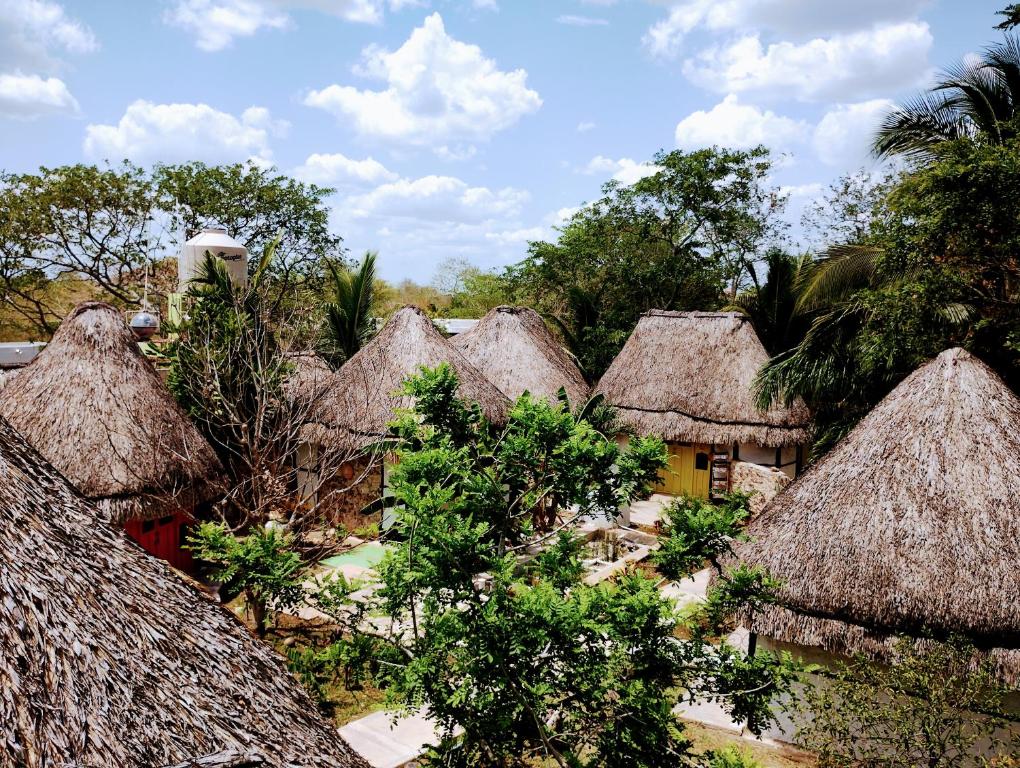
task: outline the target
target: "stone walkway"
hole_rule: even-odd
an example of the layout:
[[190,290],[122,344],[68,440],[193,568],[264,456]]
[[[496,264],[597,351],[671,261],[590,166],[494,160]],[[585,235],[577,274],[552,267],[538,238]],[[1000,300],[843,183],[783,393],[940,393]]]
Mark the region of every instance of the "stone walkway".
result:
[[433,722],[419,714],[393,720],[392,714],[386,711],[379,711],[345,725],[338,730],[342,738],[374,768],[398,768],[422,755],[426,746],[437,742],[438,734]]

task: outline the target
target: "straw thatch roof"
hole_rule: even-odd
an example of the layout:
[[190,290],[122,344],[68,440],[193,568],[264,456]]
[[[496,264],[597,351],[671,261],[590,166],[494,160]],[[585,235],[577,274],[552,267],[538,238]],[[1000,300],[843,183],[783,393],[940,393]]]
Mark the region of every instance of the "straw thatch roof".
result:
[[618,410],[620,420],[640,434],[655,434],[669,441],[714,444],[746,442],[768,447],[802,444],[810,440],[808,409],[799,399],[789,408],[775,407],[764,413],[756,408],[751,387],[756,374],[769,357],[747,318],[739,313],[673,312],[655,310],[644,313],[629,339],[594,390]]
[[[820,646],[834,652],[875,651],[888,646],[891,633],[964,633],[983,648],[1020,649],[1020,432],[1020,402],[988,367],[962,349],[948,350],[901,382],[844,440],[776,498],[748,526],[749,541],[736,549],[740,560],[763,567],[782,582],[781,608],[768,609],[751,619],[754,630],[783,641]],[[1020,672],[1020,653],[998,651],[996,657],[1007,676]]]
[[154,767],[184,763],[215,754],[202,765],[251,765],[260,757],[264,765],[367,768],[325,721],[277,654],[252,636],[232,615],[188,586],[167,564],[147,555],[122,533],[96,521],[96,511],[6,423],[0,418],[0,535],[4,564],[0,572],[0,766]]
[[515,400],[526,391],[554,402],[560,389],[565,390],[572,405],[582,405],[588,398],[589,388],[575,362],[551,333],[542,319],[534,310],[522,307],[501,306],[493,309],[472,329],[451,338],[450,343],[456,348],[511,400]]
[[495,423],[505,422],[510,405],[509,400],[446,340],[428,317],[417,307],[407,306],[395,313],[375,337],[336,372],[331,388],[310,408],[309,421],[303,432],[306,439],[324,444],[342,441],[359,448],[374,442],[387,433],[387,423],[394,419],[398,408],[409,408],[412,404],[410,400],[397,394],[405,379],[418,372],[421,367],[435,367],[446,361],[458,374],[460,397],[471,402],[477,402],[488,419]]
[[85,496],[95,501],[113,520],[156,517],[206,501],[216,495],[221,467],[212,449],[176,403],[150,362],[142,355],[121,313],[105,303],[89,302],[77,306],[61,324],[50,343],[28,366],[9,374],[0,394],[0,413]]

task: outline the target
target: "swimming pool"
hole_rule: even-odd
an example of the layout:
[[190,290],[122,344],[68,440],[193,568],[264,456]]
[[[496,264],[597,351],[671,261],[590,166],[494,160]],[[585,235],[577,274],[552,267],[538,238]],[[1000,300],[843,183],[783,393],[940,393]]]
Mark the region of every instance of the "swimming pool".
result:
[[376,541],[369,541],[360,544],[347,551],[323,560],[321,564],[330,568],[341,569],[345,566],[355,566],[367,569],[372,569],[380,562],[389,546]]

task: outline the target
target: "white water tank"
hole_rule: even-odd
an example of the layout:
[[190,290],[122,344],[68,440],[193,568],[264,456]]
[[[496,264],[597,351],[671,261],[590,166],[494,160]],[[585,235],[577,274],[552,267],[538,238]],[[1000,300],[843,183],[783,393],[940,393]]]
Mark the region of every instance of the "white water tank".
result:
[[243,245],[229,236],[226,229],[222,227],[207,227],[186,242],[178,259],[179,289],[182,293],[187,289],[187,284],[199,273],[207,251],[224,262],[230,279],[235,286],[244,286],[247,282],[247,273],[248,251]]

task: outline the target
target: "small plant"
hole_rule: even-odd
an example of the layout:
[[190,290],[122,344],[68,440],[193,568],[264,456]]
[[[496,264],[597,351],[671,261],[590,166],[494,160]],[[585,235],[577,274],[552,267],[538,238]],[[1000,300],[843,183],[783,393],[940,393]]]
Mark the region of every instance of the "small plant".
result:
[[663,513],[666,520],[663,534],[660,538],[660,548],[654,555],[654,560],[660,571],[668,578],[674,580],[700,569],[706,560],[721,572],[718,558],[731,553],[731,543],[742,538],[742,528],[750,513],[748,506],[749,495],[737,492],[726,496],[722,504],[716,505],[704,499],[692,497],[680,497],[673,501]]
[[303,566],[300,558],[291,548],[292,541],[290,536],[273,528],[255,528],[244,536],[234,536],[225,524],[207,522],[201,524],[189,537],[188,548],[199,558],[214,566],[211,578],[222,583],[227,594],[243,593],[257,634],[264,637],[271,619],[269,609],[282,610],[298,604],[302,599],[300,572]]
[[744,750],[740,750],[733,746],[729,746],[719,750],[711,752],[708,757],[707,768],[762,768],[761,764],[755,760]]

